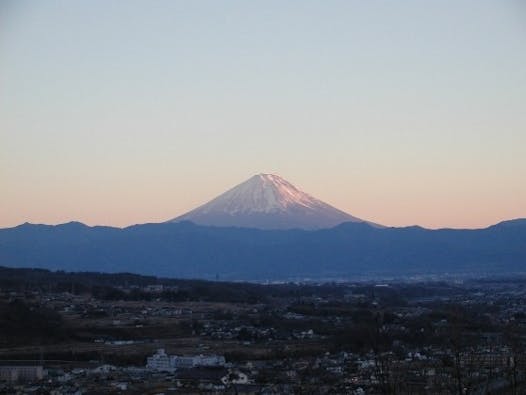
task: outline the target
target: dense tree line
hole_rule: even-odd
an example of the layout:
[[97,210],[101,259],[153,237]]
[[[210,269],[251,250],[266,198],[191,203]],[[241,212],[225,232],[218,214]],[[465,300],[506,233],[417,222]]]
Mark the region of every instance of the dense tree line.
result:
[[62,317],[56,312],[45,307],[41,306],[28,304],[21,300],[15,300],[10,302],[0,302],[0,343],[11,345],[19,344],[28,342],[42,344],[56,341],[64,336]]

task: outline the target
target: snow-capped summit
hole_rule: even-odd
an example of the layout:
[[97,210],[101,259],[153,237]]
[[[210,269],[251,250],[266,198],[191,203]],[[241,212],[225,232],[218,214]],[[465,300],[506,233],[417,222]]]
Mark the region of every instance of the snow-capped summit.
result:
[[329,228],[344,222],[365,222],[311,196],[299,190],[293,185],[279,176],[271,174],[258,174],[245,181],[205,204],[189,212],[170,221],[175,222],[187,220],[202,225],[247,227],[265,229],[288,229],[292,228],[311,229]]

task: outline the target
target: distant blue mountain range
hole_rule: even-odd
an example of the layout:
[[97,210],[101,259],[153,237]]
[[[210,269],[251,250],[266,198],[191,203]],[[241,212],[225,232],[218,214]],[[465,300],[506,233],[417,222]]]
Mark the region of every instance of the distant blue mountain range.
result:
[[484,229],[468,230],[447,229],[429,230],[417,226],[400,228],[375,227],[363,222],[348,222],[330,229],[316,230],[262,230],[246,228],[201,226],[186,222],[135,225],[123,229],[98,226],[90,227],[76,221],[56,226],[25,224],[12,228],[0,229],[0,265],[12,267],[28,267],[70,271],[128,272],[168,277],[253,280],[297,278],[349,278],[359,276],[403,276],[419,274],[466,274],[481,275],[526,272],[526,218],[499,223]]

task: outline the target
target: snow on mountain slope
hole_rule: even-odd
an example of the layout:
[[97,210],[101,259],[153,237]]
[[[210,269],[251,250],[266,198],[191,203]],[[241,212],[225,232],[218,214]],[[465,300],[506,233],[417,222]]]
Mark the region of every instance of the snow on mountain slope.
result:
[[352,216],[301,191],[287,181],[277,175],[267,174],[259,174],[238,185],[207,203],[169,222],[175,222],[187,220],[202,225],[250,227],[264,229],[288,229],[292,228],[311,229],[329,228],[344,222],[365,222],[360,219]]

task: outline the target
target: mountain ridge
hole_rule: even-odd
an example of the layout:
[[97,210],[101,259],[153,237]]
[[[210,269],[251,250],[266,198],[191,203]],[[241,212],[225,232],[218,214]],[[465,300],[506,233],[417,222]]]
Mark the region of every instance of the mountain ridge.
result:
[[246,280],[280,279],[304,277],[317,278],[346,278],[365,275],[402,276],[429,274],[460,273],[482,274],[526,271],[526,221],[510,222],[504,220],[504,225],[477,229],[448,229],[434,230],[416,227],[394,228],[378,228],[365,223],[348,222],[329,229],[313,230],[290,229],[284,230],[266,230],[251,228],[202,226],[187,222],[143,224],[122,228],[57,225],[29,225],[0,229],[0,265],[14,267],[29,267],[71,271],[131,272],[159,276],[190,278]]
[[[153,222],[133,224],[122,227],[106,225],[89,225],[80,221],[70,221],[56,224],[52,224],[25,222],[18,225],[0,228],[0,232],[5,230],[9,230],[26,227],[61,227],[74,225],[78,225],[79,228],[103,228],[123,230],[139,226],[163,224],[171,223],[190,224],[197,226],[204,226],[195,223],[190,220],[183,220],[175,222],[170,220],[163,222]],[[476,231],[488,229],[497,227],[506,226],[526,225],[526,218],[515,218],[513,219],[500,221],[494,224],[488,225],[484,227],[476,228],[453,228],[449,227],[435,228],[429,228],[417,224],[400,226],[382,226],[379,228],[392,229],[400,229],[415,228],[432,231],[447,230]],[[336,228],[344,225],[348,222],[343,222],[331,228]],[[230,226],[230,227],[237,228],[252,229],[249,227]],[[368,221],[363,221],[363,223],[375,227],[372,223]],[[299,229],[305,231],[310,231],[307,229]],[[273,229],[265,229],[269,231]],[[294,231],[294,228],[289,229]]]

